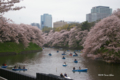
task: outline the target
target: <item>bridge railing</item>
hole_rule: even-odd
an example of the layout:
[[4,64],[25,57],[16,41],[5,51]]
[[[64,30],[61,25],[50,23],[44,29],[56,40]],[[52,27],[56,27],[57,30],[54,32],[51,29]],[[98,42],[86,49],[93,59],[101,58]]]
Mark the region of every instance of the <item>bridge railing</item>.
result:
[[20,73],[10,70],[2,68],[0,68],[0,76],[7,79],[8,80],[71,80],[73,79],[69,79],[63,78],[59,76],[51,74],[37,73],[36,72],[36,77],[29,75],[21,73]]

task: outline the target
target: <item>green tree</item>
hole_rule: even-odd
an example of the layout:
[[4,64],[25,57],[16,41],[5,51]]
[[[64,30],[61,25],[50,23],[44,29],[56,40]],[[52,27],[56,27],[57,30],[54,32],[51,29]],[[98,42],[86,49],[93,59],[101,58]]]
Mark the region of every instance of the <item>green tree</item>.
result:
[[50,27],[45,26],[42,30],[43,32],[47,33],[51,32],[49,31],[52,30],[52,28]]
[[88,32],[91,27],[90,24],[86,21],[82,23],[81,29],[84,30],[88,30]]

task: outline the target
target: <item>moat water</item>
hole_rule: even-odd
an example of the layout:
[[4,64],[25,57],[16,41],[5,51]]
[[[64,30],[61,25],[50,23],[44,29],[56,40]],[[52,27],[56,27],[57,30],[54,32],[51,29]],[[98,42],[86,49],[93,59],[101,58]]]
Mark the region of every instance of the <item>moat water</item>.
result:
[[[42,73],[58,75],[59,77],[60,73],[67,73],[68,76],[74,80],[120,80],[120,64],[111,64],[104,62],[100,60],[92,60],[88,58],[84,58],[80,56],[82,53],[79,51],[76,52],[78,55],[77,57],[69,56],[70,53],[73,53],[73,50],[66,51],[66,56],[65,54],[66,59],[62,59],[63,55],[60,55],[65,51],[62,49],[61,48],[57,54],[57,50],[59,49],[49,48],[44,48],[43,51],[35,53],[30,54],[18,55],[4,56],[0,57],[0,65],[3,65],[1,64],[6,63],[8,65],[8,69],[12,69],[15,65],[18,66],[20,65],[21,67],[25,66],[28,70],[24,72],[22,71],[18,72],[21,73],[28,74],[34,76],[36,76],[36,73]],[[75,67],[77,70],[79,67],[84,68],[88,68],[88,71],[86,72],[72,72],[73,67]],[[67,66],[65,67],[62,66],[65,61],[67,64]],[[74,59],[77,59],[78,61],[78,63],[74,63]],[[47,55],[50,53],[53,55],[51,56]]]

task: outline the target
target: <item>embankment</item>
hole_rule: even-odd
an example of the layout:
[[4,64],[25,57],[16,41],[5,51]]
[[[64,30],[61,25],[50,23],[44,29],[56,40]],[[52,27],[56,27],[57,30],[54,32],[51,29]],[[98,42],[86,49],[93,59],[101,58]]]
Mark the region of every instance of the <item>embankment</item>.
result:
[[36,53],[34,52],[42,51],[42,48],[37,45],[33,43],[29,43],[29,45],[26,49],[22,43],[16,44],[18,43],[10,42],[6,42],[4,43],[0,43],[0,56],[12,55],[21,54]]

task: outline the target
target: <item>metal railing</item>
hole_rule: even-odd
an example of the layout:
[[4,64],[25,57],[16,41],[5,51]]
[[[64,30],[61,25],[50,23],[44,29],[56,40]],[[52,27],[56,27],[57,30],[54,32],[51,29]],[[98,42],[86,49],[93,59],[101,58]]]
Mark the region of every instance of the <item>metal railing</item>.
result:
[[55,75],[51,74],[37,73],[36,72],[36,77],[29,75],[21,73],[20,73],[10,70],[2,68],[0,68],[0,76],[7,79],[8,80],[74,80],[72,79],[62,78],[62,77]]

